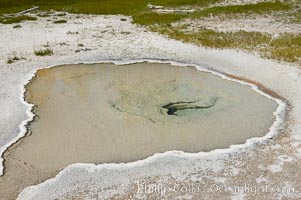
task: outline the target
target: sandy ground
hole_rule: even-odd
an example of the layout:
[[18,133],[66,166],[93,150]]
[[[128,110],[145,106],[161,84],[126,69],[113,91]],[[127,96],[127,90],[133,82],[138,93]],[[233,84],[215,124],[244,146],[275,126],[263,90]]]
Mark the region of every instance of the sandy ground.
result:
[[[248,86],[226,80],[208,73],[200,72],[193,68],[179,67],[163,64],[141,64],[121,66],[115,66],[111,64],[97,65],[72,65],[39,70],[31,83],[27,86],[26,100],[35,105],[34,111],[37,117],[29,126],[30,135],[26,137],[7,151],[5,155],[5,167],[4,176],[0,178],[0,197],[8,199],[16,198],[21,189],[46,180],[70,164],[79,163],[125,163],[144,159],[156,153],[177,150],[194,153],[228,147],[232,144],[240,144],[252,137],[263,136],[272,125],[275,118],[272,113],[277,109],[278,104],[254,91]],[[186,105],[204,107],[200,110],[192,109],[180,110],[173,115],[168,115],[166,110],[161,107],[172,102],[195,102]],[[17,177],[21,173],[26,171],[21,180]]]
[[[175,60],[182,63],[196,64],[196,65],[258,82],[286,99],[290,106],[286,116],[286,122],[277,136],[251,140],[248,144],[226,150],[221,150],[208,153],[191,154],[180,152],[171,152],[156,155],[145,160],[126,164],[77,164],[67,167],[54,178],[35,186],[26,188],[20,195],[18,199],[69,199],[73,197],[77,199],[90,199],[119,197],[124,199],[132,197],[137,199],[154,198],[195,199],[203,198],[210,199],[295,199],[301,198],[300,167],[301,147],[300,143],[301,117],[301,80],[299,67],[283,63],[277,63],[263,59],[258,56],[232,50],[220,50],[208,49],[168,39],[131,24],[129,18],[122,16],[85,16],[67,15],[68,24],[53,24],[54,16],[41,19],[35,22],[24,22],[21,29],[14,29],[12,25],[0,25],[0,44],[6,44],[0,46],[0,83],[1,87],[0,94],[0,121],[1,133],[0,137],[1,153],[10,144],[25,133],[23,125],[19,126],[23,120],[28,120],[28,106],[22,100],[23,87],[32,77],[36,69],[68,63],[91,62],[99,62],[105,60],[114,60],[118,63],[126,63],[130,60],[154,59],[159,60]],[[189,186],[193,183],[198,184],[202,192],[179,190],[184,187],[178,187],[163,194],[154,192],[141,192],[141,184],[137,184],[138,179],[147,185],[154,184],[168,186]],[[258,192],[250,191],[232,192],[224,188],[245,185],[260,187],[266,186],[271,190]],[[44,48],[46,44],[54,50],[54,56],[40,57],[34,56],[34,49]],[[27,58],[9,65],[5,62],[13,54]],[[295,189],[291,192],[284,191],[283,187]],[[214,190],[216,185],[220,186],[220,190]],[[78,47],[79,43],[83,43],[85,47]],[[24,173],[20,173],[19,177],[21,180]],[[123,17],[128,21],[120,21]]]

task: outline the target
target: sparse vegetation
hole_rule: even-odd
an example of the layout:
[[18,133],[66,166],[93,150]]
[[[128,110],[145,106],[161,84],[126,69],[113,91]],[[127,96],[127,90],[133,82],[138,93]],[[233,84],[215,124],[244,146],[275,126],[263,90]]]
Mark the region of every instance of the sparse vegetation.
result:
[[61,19],[63,20],[58,20],[54,21],[54,24],[58,24],[67,23],[67,20]]
[[35,50],[34,52],[36,56],[48,56],[53,55],[53,53],[52,49],[46,48],[48,49]]
[[7,63],[9,64],[11,64],[15,61],[11,58],[8,58]]
[[[33,5],[39,6],[40,10],[45,11],[55,10],[59,11],[75,13],[92,14],[118,14],[133,15],[142,12],[147,11],[146,5],[151,1],[147,0],[89,0],[85,1],[79,0],[55,0],[51,1],[37,0],[0,0],[0,14],[7,13],[15,13],[27,9]],[[222,0],[163,0],[165,1],[157,0],[152,0],[151,3],[170,7],[187,6],[185,5],[194,6],[207,6],[210,4],[221,1]]]
[[4,16],[0,17],[0,23],[6,24],[10,24],[17,23],[24,21],[34,21],[38,19],[35,17],[24,15],[21,16]]
[[[29,7],[36,5],[40,7],[40,10],[48,12],[49,10],[66,11],[73,13],[94,14],[120,14],[131,15],[134,19],[135,23],[138,23],[142,25],[165,24],[171,23],[182,19],[186,17],[197,17],[208,16],[210,13],[214,15],[225,14],[252,14],[250,13],[264,14],[279,11],[286,11],[299,3],[292,3],[295,1],[284,3],[279,1],[271,2],[261,2],[254,4],[222,6],[215,6],[207,8],[205,7],[214,3],[220,2],[223,0],[167,0],[163,1],[157,0],[152,0],[151,3],[170,7],[189,6],[198,8],[201,10],[195,13],[182,14],[176,13],[160,14],[151,12],[146,6],[150,0],[101,0],[103,1],[93,0],[84,1],[76,0],[64,0],[60,1],[56,0],[52,1],[32,0],[21,0],[12,2],[12,0],[0,0],[0,13],[8,13],[17,12]],[[63,20],[58,20],[53,23],[67,23]],[[64,16],[66,13],[60,13],[56,16]]]
[[10,64],[14,63],[15,61],[22,60],[23,58],[23,60],[26,58],[16,56],[16,55],[13,56],[8,58],[7,63]]
[[[198,9],[193,13],[169,13],[161,14],[151,11],[146,6],[150,0],[90,0],[86,1],[74,0],[56,0],[52,1],[34,0],[21,0],[17,1],[7,0],[0,0],[0,14],[15,13],[28,8],[34,5],[39,6],[42,13],[49,13],[52,9],[58,11],[63,11],[56,16],[64,16],[66,12],[74,13],[93,14],[123,14],[133,16],[133,22],[144,26],[148,26],[151,30],[164,34],[172,38],[208,47],[219,48],[233,48],[259,52],[262,56],[274,59],[301,63],[300,58],[301,52],[300,35],[285,34],[281,35],[277,38],[273,38],[272,35],[258,32],[248,32],[244,31],[234,32],[219,32],[205,29],[197,32],[184,32],[179,28],[172,27],[172,23],[189,18],[196,19],[213,16],[221,16],[227,18],[235,17],[236,18],[242,18],[247,16],[260,15],[276,15],[279,13],[286,18],[288,23],[301,23],[301,0],[275,1],[263,2],[241,5],[215,6],[211,6],[215,3],[224,1],[222,0],[151,0],[152,4],[165,6],[169,8],[177,8],[183,6]],[[36,20],[36,18],[24,15],[17,17],[0,17],[0,23],[17,23],[24,20]],[[49,49],[34,52],[37,55],[51,55],[53,52]],[[67,20],[61,19],[52,23],[66,23]],[[70,31],[66,34],[78,34],[79,33]],[[123,17],[120,21],[127,21]]]
[[273,2],[261,2],[254,4],[236,5],[222,6],[218,6],[207,8],[192,15],[195,17],[209,16],[209,14],[215,15],[228,14],[234,15],[237,14],[242,14],[246,15],[251,14],[267,14],[273,12],[282,11],[286,11],[293,7],[289,4],[280,2],[281,1],[277,1]]
[[[252,14],[258,15],[263,14],[268,15],[276,11],[289,11],[293,8],[293,4],[277,2],[266,2],[254,4],[223,6],[218,6],[202,9],[204,10],[191,14],[192,13],[184,14],[175,13],[169,14],[157,14],[146,12],[141,15],[143,16],[134,16],[134,22],[144,25],[148,25],[152,31],[155,31],[168,36],[174,39],[180,40],[202,46],[214,48],[224,48],[241,49],[253,52],[259,52],[261,56],[281,61],[293,62],[301,64],[301,34],[281,34],[279,37],[275,38],[270,34],[266,33],[242,31],[234,32],[221,32],[203,29],[195,32],[191,31],[182,31],[181,27],[173,27],[171,23],[187,18],[201,18],[210,16],[211,14],[215,16],[223,14],[223,17],[232,18],[233,16],[236,18],[243,18]],[[297,23],[299,18],[301,23],[301,17],[298,17],[298,9],[296,12],[292,12],[294,22]]]
[[21,28],[22,26],[18,24],[19,25],[14,25],[13,28]]
[[204,30],[192,33],[186,33],[174,28],[170,27],[161,28],[157,27],[153,27],[152,30],[168,36],[174,39],[181,40],[185,42],[191,43],[207,47],[216,48],[223,48],[242,49],[250,51],[257,51],[264,57],[279,60],[290,62],[296,62],[301,64],[301,35],[287,34],[282,34],[278,37],[274,38],[269,34],[265,33],[253,32],[242,31],[234,32],[218,32],[211,30]]
[[37,16],[40,17],[49,17],[50,15],[46,13],[38,13]]
[[133,16],[133,22],[142,25],[157,25],[161,26],[164,25],[168,25],[172,23],[188,17],[190,16],[188,14],[174,13],[163,14],[152,12],[146,12],[148,13],[144,13],[136,15]]
[[239,14],[247,15],[250,14],[267,14],[272,12],[281,11],[286,11],[290,9],[292,5],[278,1],[274,2],[262,2],[255,4],[236,5],[224,6],[217,6],[203,9],[194,13],[167,13],[163,14],[152,12],[142,12],[138,14],[133,15],[134,22],[143,25],[152,25],[156,24],[159,25],[163,25],[170,24],[185,18],[194,18],[207,17],[211,15],[231,15],[231,16]]
[[265,53],[266,57],[269,57],[273,59],[278,59],[290,62],[296,62],[300,64],[301,64],[301,35],[287,34],[283,34],[278,38],[274,40],[272,40],[269,46],[270,50],[270,53],[269,51]]
[[[76,0],[62,0],[60,1],[56,0],[52,1],[32,0],[21,0],[17,1],[7,0],[0,0],[0,13],[14,13],[35,5],[39,6],[41,11],[48,11],[53,9],[59,11],[65,11],[73,13],[94,14],[121,14],[130,15],[135,18],[135,22],[144,25],[153,24],[170,23],[179,20],[183,17],[195,17],[206,16],[210,13],[215,14],[256,13],[263,14],[278,11],[282,11],[290,9],[293,5],[289,3],[283,3],[279,1],[271,2],[262,2],[254,4],[223,6],[218,6],[207,8],[205,7],[217,2],[221,2],[224,0],[167,0],[163,1],[159,0],[152,0],[151,3],[171,7],[187,6],[200,8],[206,8],[204,9],[192,14],[183,15],[179,14],[161,14],[161,15],[151,12],[146,6],[149,2],[149,0],[101,0],[103,1],[93,0],[84,1]],[[58,16],[64,16],[66,13],[59,13]]]

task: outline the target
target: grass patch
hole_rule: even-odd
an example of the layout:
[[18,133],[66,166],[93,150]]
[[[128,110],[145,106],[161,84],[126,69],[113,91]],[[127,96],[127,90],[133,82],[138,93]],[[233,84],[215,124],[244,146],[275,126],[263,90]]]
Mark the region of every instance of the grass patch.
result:
[[38,19],[35,17],[24,15],[20,16],[6,17],[3,17],[5,16],[0,17],[0,23],[6,24],[10,24],[17,23],[24,21],[34,21]]
[[291,9],[292,7],[291,5],[287,3],[283,3],[279,1],[275,1],[277,2],[260,2],[255,4],[235,5],[223,6],[219,6],[208,8],[194,14],[194,18],[195,17],[209,16],[210,14],[214,15],[229,14],[245,14],[243,15],[251,14],[265,14],[278,11],[285,11]]
[[300,64],[301,64],[301,34],[297,35],[291,34],[281,34],[277,39],[273,39],[271,35],[266,33],[252,32],[243,31],[233,32],[218,32],[211,30],[207,30],[205,29],[201,31],[193,33],[186,33],[172,27],[152,27],[152,30],[168,36],[171,38],[194,44],[212,48],[218,48],[241,49],[246,50],[252,52],[259,52],[262,57],[273,59],[280,61],[294,62]]
[[288,18],[290,19],[290,22],[297,23],[301,23],[301,0],[296,0],[291,3],[293,4],[295,9],[291,10],[293,11],[289,13],[287,17]]
[[141,14],[135,15],[133,17],[133,22],[142,25],[165,25],[170,24],[173,22],[178,21],[184,18],[190,16],[187,14],[173,13],[163,14],[151,12],[146,12]]
[[[137,13],[132,15],[135,23],[142,25],[163,25],[170,24],[177,21],[181,20],[185,18],[194,18],[207,17],[211,14],[216,16],[217,15],[230,15],[245,14],[243,15],[252,14],[265,14],[278,11],[285,11],[291,9],[292,5],[278,1],[274,2],[262,2],[254,4],[237,5],[223,6],[218,6],[207,8],[203,10],[193,13],[167,13],[163,14],[152,12],[143,12]],[[198,5],[199,1],[194,1],[194,4]]]
[[57,24],[67,23],[67,20],[57,20],[52,23]]
[[34,52],[36,56],[48,56],[53,55],[53,51],[52,50],[48,48],[49,49],[35,50]]
[[154,28],[153,30],[158,31],[163,34],[168,35],[174,39],[175,39],[208,47],[219,48],[239,48],[251,50],[259,45],[264,43],[268,43],[271,39],[270,35],[256,32],[239,31],[237,32],[218,32],[211,30],[207,30],[205,29],[201,31],[193,33],[185,33],[181,31],[171,28],[158,29]]
[[[55,0],[51,1],[39,0],[0,0],[0,14],[7,13],[15,13],[29,8],[34,5],[40,7],[40,10],[49,11],[53,9],[59,11],[66,11],[75,13],[92,14],[124,14],[131,15],[138,12],[145,11],[146,7],[149,2],[156,5],[160,5],[168,7],[174,7],[185,6],[196,7],[194,6],[204,7],[218,2],[222,2],[223,0],[153,0],[89,0],[85,1],[79,0]],[[241,5],[221,6],[205,9],[204,13],[205,12],[217,13],[221,12],[226,13],[233,13],[252,12],[259,13],[269,11],[275,11],[289,9],[289,4],[286,4],[279,1],[274,2],[261,2],[254,4]],[[63,15],[63,13],[58,15]]]
[[266,56],[271,58],[273,59],[277,59],[284,60],[290,62],[296,62],[301,64],[301,35],[287,34],[283,34],[278,38],[274,40],[270,43],[271,52],[266,54]]
[[[0,0],[0,13],[13,13],[32,7],[32,5],[39,6],[41,11],[49,11],[54,10],[73,13],[92,14],[123,14],[132,16],[134,18],[134,22],[142,25],[165,24],[169,24],[187,17],[197,17],[206,16],[211,13],[214,15],[220,14],[255,13],[263,13],[283,10],[287,10],[291,7],[289,4],[281,3],[280,1],[272,2],[263,2],[255,4],[223,6],[218,6],[205,9],[196,13],[184,14],[176,13],[160,14],[151,12],[147,7],[149,0],[89,0],[85,1],[77,0],[55,0],[51,1],[37,0]],[[162,5],[168,7],[175,7],[184,6],[197,7],[201,8],[217,2],[221,2],[223,0],[167,0],[163,1],[159,0],[152,0],[151,3],[157,5]]]
[[[292,12],[287,15],[287,17],[289,20],[289,22],[294,23],[301,23],[301,8],[299,8],[299,9]],[[300,4],[301,6],[301,2],[300,0]]]
[[51,1],[39,0],[0,0],[0,14],[7,13],[15,13],[29,8],[34,5],[40,7],[40,10],[49,11],[53,9],[59,11],[67,11],[72,13],[95,14],[122,14],[131,15],[138,12],[145,11],[148,3],[150,2],[153,4],[161,5],[170,7],[174,7],[190,5],[194,6],[196,5],[200,6],[204,6],[221,1],[222,0],[163,0],[165,1],[157,0],[94,0],[89,0],[85,1],[79,0],[55,0]]
[[259,45],[264,43],[268,43],[271,39],[269,35],[256,32],[248,32],[244,31],[232,32],[216,32],[212,30],[205,30],[199,33],[188,34],[188,40],[197,40],[201,45],[210,47],[221,48],[240,48],[249,50],[253,50],[255,48]]

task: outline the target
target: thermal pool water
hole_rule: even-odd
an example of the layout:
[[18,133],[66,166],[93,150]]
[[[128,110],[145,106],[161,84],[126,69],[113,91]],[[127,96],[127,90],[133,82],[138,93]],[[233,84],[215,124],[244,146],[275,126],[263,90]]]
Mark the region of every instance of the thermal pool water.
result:
[[141,63],[120,66],[112,64],[74,65],[67,65],[38,70],[37,74],[26,87],[26,101],[35,105],[34,112],[36,116],[33,122],[29,123],[27,136],[12,146],[5,154],[5,167],[4,176],[0,177],[0,196],[9,199],[13,199],[27,186],[36,184],[56,175],[61,170],[72,163],[124,163],[144,159],[156,153],[174,150],[179,150],[191,153],[226,148],[233,144],[243,144],[248,138],[264,136],[275,119],[273,112],[277,109],[278,103],[256,92],[249,86],[230,81],[209,73],[199,71],[192,67],[181,67],[164,64]]

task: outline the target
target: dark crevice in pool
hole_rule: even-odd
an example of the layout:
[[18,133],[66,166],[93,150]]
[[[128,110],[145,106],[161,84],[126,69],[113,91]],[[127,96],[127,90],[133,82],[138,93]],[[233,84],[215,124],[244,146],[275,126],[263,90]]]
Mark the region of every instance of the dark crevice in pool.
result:
[[176,102],[167,104],[162,106],[162,108],[167,109],[167,114],[170,115],[178,116],[177,111],[190,110],[195,109],[197,110],[202,109],[206,109],[210,108],[214,106],[216,102],[216,99],[212,104],[204,106],[196,105],[196,101],[182,102]]

